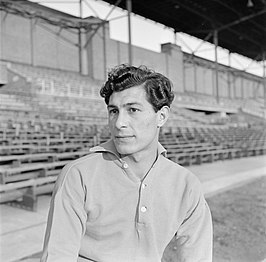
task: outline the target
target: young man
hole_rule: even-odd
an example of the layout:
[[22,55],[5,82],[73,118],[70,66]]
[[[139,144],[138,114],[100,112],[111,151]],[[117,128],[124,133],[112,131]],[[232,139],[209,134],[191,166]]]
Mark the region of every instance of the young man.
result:
[[212,224],[210,212],[201,190],[201,186],[197,178],[186,169],[166,158],[164,149],[158,141],[160,129],[168,119],[171,103],[174,97],[169,79],[162,75],[143,67],[138,68],[126,65],[117,66],[109,73],[107,81],[100,92],[107,105],[109,124],[111,139],[107,142],[91,149],[90,154],[66,165],[57,180],[52,198],[45,239],[42,261],[63,262],[86,261],[109,262],[160,262],[167,244],[176,236],[177,254],[177,261],[208,262],[212,261]]

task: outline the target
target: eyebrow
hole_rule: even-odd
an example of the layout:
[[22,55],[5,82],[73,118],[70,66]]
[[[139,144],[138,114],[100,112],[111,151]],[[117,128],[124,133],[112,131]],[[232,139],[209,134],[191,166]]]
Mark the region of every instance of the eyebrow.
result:
[[[124,107],[131,106],[135,105],[142,106],[142,104],[137,102],[131,102],[129,103],[123,104],[122,106]],[[115,105],[110,104],[106,107],[109,108],[117,108],[117,106]]]

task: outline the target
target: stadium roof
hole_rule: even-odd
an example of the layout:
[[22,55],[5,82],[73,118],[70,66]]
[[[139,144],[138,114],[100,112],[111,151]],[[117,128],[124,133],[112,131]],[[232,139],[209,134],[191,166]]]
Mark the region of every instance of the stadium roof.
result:
[[[183,32],[206,41],[213,43],[213,39],[214,31],[217,30],[218,36],[218,46],[225,48],[234,53],[237,53],[257,61],[266,60],[266,0],[188,0],[145,0],[141,1],[136,0],[132,0],[132,12],[136,14],[162,24],[175,30],[175,32]],[[127,10],[126,3],[127,0],[103,0],[109,4],[116,5]]]
[[62,28],[66,28],[75,29],[84,28],[89,30],[97,28],[101,23],[102,25],[102,20],[98,18],[93,17],[89,17],[81,19],[81,18],[65,13],[56,10],[37,3],[31,2],[27,0],[0,0],[0,10],[4,10],[5,12],[17,15],[28,18],[33,18],[38,19],[43,22],[51,24],[56,26],[60,26]]
[[[121,8],[127,10],[127,1],[131,1],[132,5],[132,12],[136,14],[174,29],[175,32],[183,32],[203,40],[213,43],[215,29],[218,36],[218,45],[229,50],[230,52],[237,53],[257,61],[266,60],[266,0],[166,0],[103,0],[103,1]],[[30,18],[37,18],[51,24],[58,25],[63,28],[71,28],[76,29],[81,28],[92,29],[96,30],[104,22],[100,19],[90,17],[83,19],[60,12],[47,7],[24,0],[0,0],[0,10]],[[32,8],[36,9],[33,12]]]

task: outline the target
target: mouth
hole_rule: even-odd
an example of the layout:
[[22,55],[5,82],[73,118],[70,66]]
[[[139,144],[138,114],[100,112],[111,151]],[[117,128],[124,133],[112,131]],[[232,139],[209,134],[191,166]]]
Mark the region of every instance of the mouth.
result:
[[130,140],[135,136],[132,135],[119,135],[115,136],[115,138],[117,141],[126,142]]

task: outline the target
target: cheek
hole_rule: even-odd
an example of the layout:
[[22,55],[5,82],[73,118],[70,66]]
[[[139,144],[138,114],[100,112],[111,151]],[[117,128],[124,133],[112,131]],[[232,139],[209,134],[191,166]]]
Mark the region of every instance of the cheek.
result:
[[152,130],[156,130],[157,128],[157,123],[155,119],[153,118],[147,118],[142,121],[141,122],[139,125],[141,129],[145,132],[152,132]]
[[111,117],[109,117],[108,120],[108,124],[110,127],[115,125],[115,119]]

